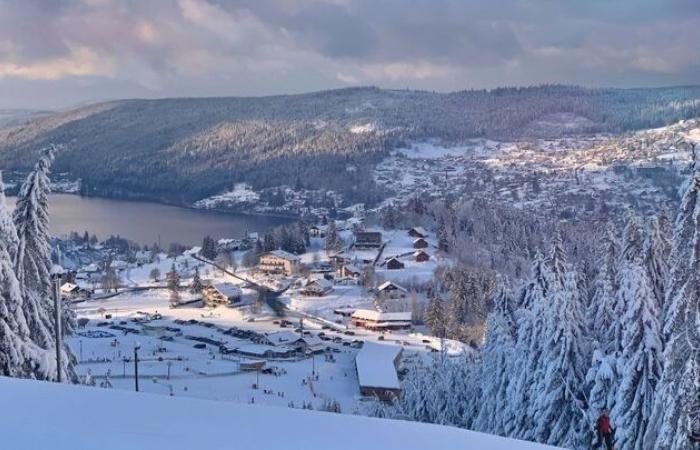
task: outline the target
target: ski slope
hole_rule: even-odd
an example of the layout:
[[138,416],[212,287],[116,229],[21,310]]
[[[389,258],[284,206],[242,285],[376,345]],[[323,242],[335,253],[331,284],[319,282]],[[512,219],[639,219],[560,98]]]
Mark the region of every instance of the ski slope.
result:
[[30,450],[88,450],[161,449],[174,450],[209,449],[322,450],[368,449],[397,450],[455,449],[472,450],[543,450],[551,447],[448,427],[401,421],[394,421],[305,410],[248,405],[184,398],[172,398],[148,394],[7,378],[0,378],[0,396],[3,406],[0,410],[0,434],[3,438],[3,448]]

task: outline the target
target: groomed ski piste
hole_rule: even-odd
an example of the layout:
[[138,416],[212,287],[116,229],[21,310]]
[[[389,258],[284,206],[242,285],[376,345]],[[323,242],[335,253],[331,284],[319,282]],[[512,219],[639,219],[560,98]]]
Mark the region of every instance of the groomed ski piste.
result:
[[20,450],[125,450],[156,449],[179,450],[247,449],[276,450],[338,450],[363,449],[402,450],[449,449],[476,450],[543,450],[556,448],[528,442],[515,440],[449,427],[403,421],[388,420],[297,409],[238,404],[189,398],[172,398],[158,395],[36,381],[14,379],[1,377],[0,382],[0,396],[3,405],[0,409],[0,433],[3,437],[3,448]]

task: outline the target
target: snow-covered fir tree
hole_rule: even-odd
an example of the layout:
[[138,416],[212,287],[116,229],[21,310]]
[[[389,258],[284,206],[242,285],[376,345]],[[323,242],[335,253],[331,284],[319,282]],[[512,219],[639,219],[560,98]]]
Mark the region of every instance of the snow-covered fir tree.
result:
[[668,265],[667,256],[669,244],[667,238],[664,234],[661,218],[657,217],[649,222],[643,248],[643,262],[647,277],[651,284],[652,290],[659,314],[663,311],[663,307],[665,295],[665,281],[668,274]]
[[480,406],[479,379],[480,367],[471,351],[458,358],[448,358],[436,357],[428,363],[420,362],[410,370],[409,374],[402,384],[402,395],[389,405],[377,402],[370,414],[376,416],[455,426],[463,428],[472,428],[474,418]]
[[527,412],[532,404],[533,394],[532,389],[535,382],[535,371],[538,366],[541,353],[541,339],[540,332],[543,321],[543,311],[545,307],[549,290],[549,282],[548,269],[542,255],[538,252],[532,265],[530,281],[524,286],[519,296],[519,309],[515,312],[516,330],[516,341],[513,365],[514,371],[512,375],[513,379],[508,385],[507,390],[509,409],[505,414],[513,420],[504,421],[505,434],[512,437],[523,438],[531,438],[533,427],[531,417]]
[[617,427],[616,439],[620,449],[643,450],[644,438],[652,412],[656,386],[661,376],[661,359],[662,347],[659,320],[659,307],[655,298],[652,284],[648,277],[644,267],[634,263],[629,263],[621,270],[619,295],[621,303],[625,305],[625,313],[619,319],[622,324],[622,350],[618,364],[620,379],[612,415]]
[[635,213],[630,210],[626,215],[626,221],[622,236],[621,261],[633,261],[641,258],[643,253],[644,245],[644,233],[638,217]]
[[488,317],[487,324],[486,341],[482,351],[482,373],[480,377],[482,383],[481,392],[482,397],[481,406],[474,424],[474,429],[492,434],[505,435],[506,431],[505,423],[512,421],[513,417],[509,415],[507,390],[511,377],[510,369],[514,352],[515,324],[515,303],[512,293],[504,280],[499,283],[499,288],[493,302],[493,308]]
[[663,374],[657,390],[653,413],[645,438],[646,448],[660,448],[672,450],[689,450],[693,448],[690,436],[699,430],[692,428],[696,423],[700,387],[696,378],[700,356],[700,310],[700,196],[700,168],[696,159],[689,181],[684,185],[684,193],[674,227],[674,235],[670,259],[672,268],[668,280],[664,307],[663,336],[665,340]]
[[[49,227],[49,204],[48,195],[50,191],[48,174],[54,155],[54,146],[43,150],[39,160],[22,185],[18,194],[15,209],[12,216],[17,234],[17,248],[13,263],[15,274],[21,288],[22,300],[22,307],[28,329],[30,339],[36,346],[36,352],[45,354],[35,356],[39,359],[50,360],[55,350],[53,312],[50,271],[51,263],[51,253]],[[75,358],[65,343],[62,351],[64,355],[63,360],[64,367],[60,368],[63,379],[76,380],[74,369]],[[55,378],[56,368],[43,370],[48,364],[39,365],[36,376],[40,378]],[[71,323],[70,312],[66,311],[62,320],[64,324]],[[64,334],[71,330],[62,330]]]
[[593,295],[587,310],[587,327],[592,338],[601,344],[601,350],[606,353],[612,350],[611,331],[612,325],[615,321],[615,295],[617,288],[618,279],[617,267],[619,263],[619,250],[614,234],[609,228],[604,236],[602,252],[598,260],[598,270],[594,282]]
[[53,344],[53,332],[54,328],[51,318],[53,307],[50,301],[51,290],[50,269],[50,258],[48,202],[49,184],[48,171],[53,158],[52,150],[46,150],[22,185],[18,195],[13,217],[18,237],[18,246],[14,262],[17,277],[23,289],[23,306],[32,341],[43,348],[50,348]]
[[572,448],[580,448],[586,437],[586,432],[589,427],[585,414],[585,396],[582,390],[585,372],[588,362],[586,358],[587,352],[583,335],[584,330],[581,300],[575,271],[566,271],[563,287],[554,283],[550,292],[542,332],[539,336],[542,341],[540,362],[536,370],[536,384],[532,401],[533,421],[533,441]]

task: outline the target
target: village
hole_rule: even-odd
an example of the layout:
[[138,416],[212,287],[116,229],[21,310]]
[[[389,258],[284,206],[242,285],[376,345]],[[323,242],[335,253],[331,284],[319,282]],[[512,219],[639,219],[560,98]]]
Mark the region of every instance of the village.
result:
[[[457,356],[468,350],[464,343],[434,337],[422,321],[427,301],[426,295],[412,288],[432,278],[437,265],[450,262],[438,251],[435,235],[420,227],[404,230],[388,230],[377,227],[364,227],[360,219],[332,222],[341,245],[329,252],[323,247],[330,224],[313,225],[308,228],[310,246],[300,256],[279,249],[260,253],[254,266],[245,267],[245,254],[259,238],[255,232],[242,239],[220,239],[215,243],[217,258],[207,259],[201,246],[184,249],[181,253],[140,250],[127,259],[94,243],[87,253],[91,262],[70,270],[60,288],[64,301],[75,313],[78,327],[68,341],[78,359],[77,371],[87,384],[164,394],[361,414],[368,400],[389,401],[401,391],[400,381],[417,361],[442,355]],[[75,255],[80,250],[64,248],[64,255]]]

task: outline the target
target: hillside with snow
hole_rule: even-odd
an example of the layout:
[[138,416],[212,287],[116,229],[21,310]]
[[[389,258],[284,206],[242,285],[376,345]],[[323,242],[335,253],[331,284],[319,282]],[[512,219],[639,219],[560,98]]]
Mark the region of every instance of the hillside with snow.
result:
[[621,132],[661,126],[700,115],[700,87],[645,89],[589,89],[565,86],[534,87],[440,93],[362,88],[352,88],[296,95],[249,98],[195,98],[115,101],[84,107],[0,129],[0,166],[6,169],[28,169],[40,148],[50,142],[59,146],[55,169],[81,181],[82,194],[155,200],[187,205],[232,189],[236,183],[247,183],[254,189],[298,185],[308,190],[333,190],[344,195],[349,203],[375,203],[383,197],[382,189],[372,184],[370,170],[392,149],[431,138],[458,145],[476,137],[505,141]]
[[[388,450],[462,449],[469,450],[545,450],[553,447],[498,437],[449,427],[284,408],[244,405],[184,398],[177,398],[34,381],[0,378],[0,395],[4,401],[0,412],[0,433],[3,437],[4,448],[31,450],[91,450],[97,448],[105,450],[133,450],[158,448],[172,450],[208,450],[229,448],[277,450],[345,450],[369,448]],[[55,415],[69,404],[71,412]]]

